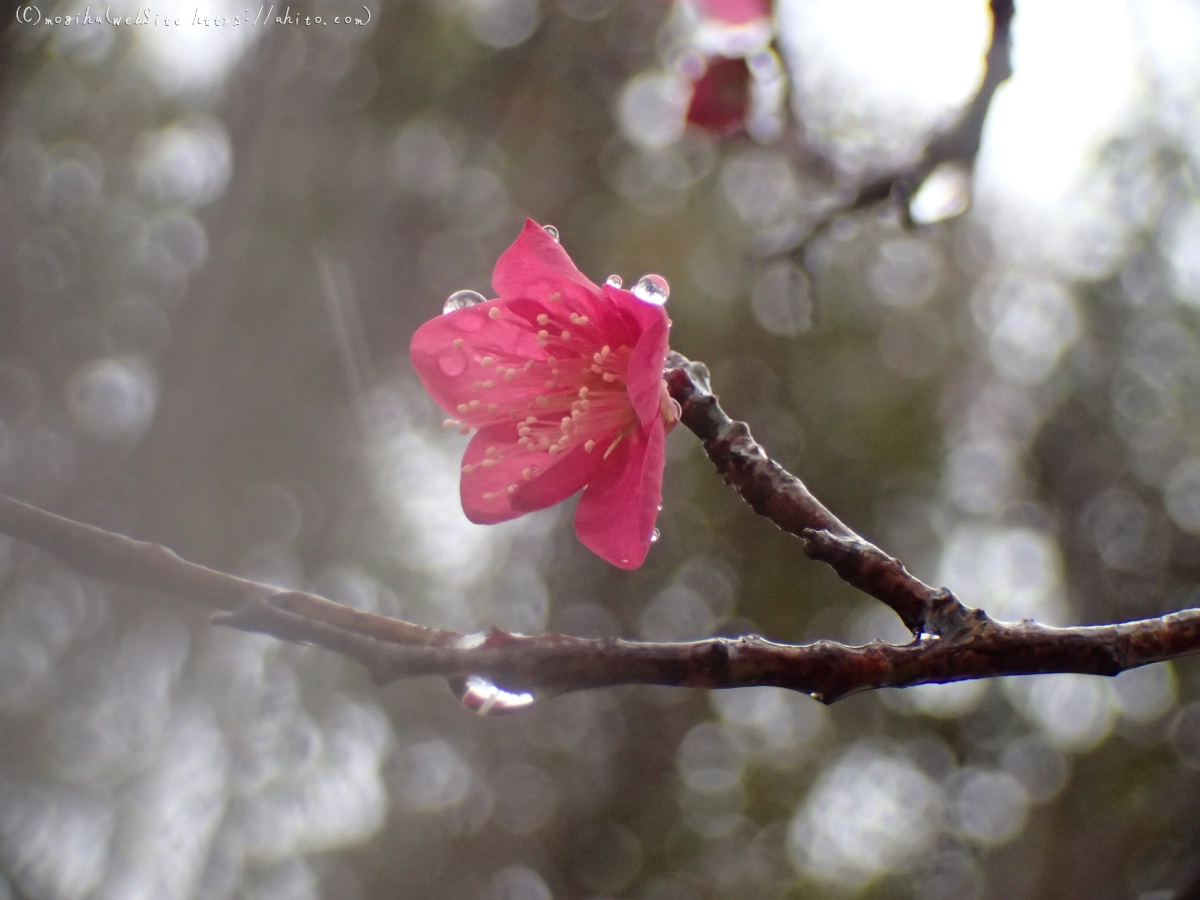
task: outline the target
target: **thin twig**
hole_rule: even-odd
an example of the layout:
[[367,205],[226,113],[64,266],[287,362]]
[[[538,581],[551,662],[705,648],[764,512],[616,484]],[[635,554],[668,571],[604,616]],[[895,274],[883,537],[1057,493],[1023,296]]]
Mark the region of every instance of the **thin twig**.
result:
[[836,203],[811,226],[805,244],[824,232],[839,217],[847,213],[864,210],[886,201],[893,203],[901,210],[905,223],[911,225],[909,202],[934,169],[944,163],[960,163],[969,169],[973,167],[981,146],[983,129],[996,91],[1013,73],[1011,58],[1011,27],[1015,12],[1015,0],[990,0],[992,28],[989,46],[986,54],[984,75],[974,95],[949,127],[937,132],[929,139],[919,159],[907,167],[883,173],[862,184],[849,196]]

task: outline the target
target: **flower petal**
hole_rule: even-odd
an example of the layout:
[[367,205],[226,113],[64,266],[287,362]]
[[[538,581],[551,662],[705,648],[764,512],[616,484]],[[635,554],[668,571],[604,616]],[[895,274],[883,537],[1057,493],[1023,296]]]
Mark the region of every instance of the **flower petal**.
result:
[[[526,450],[518,445],[518,426],[509,422],[484,427],[472,437],[464,454],[460,488],[460,496],[464,512],[470,521],[480,524],[491,524],[507,520],[557,504],[578,492],[598,469],[602,454],[595,452],[588,454],[580,447],[553,458],[542,450]],[[528,480],[524,474],[526,468],[538,473]],[[508,491],[513,484],[516,490]]]
[[626,376],[626,386],[632,406],[644,426],[661,417],[664,364],[668,348],[669,323],[660,307],[654,307],[661,315],[642,335],[634,349],[629,361]]
[[[501,301],[494,300],[439,316],[423,324],[413,336],[410,348],[411,362],[426,389],[442,409],[475,427],[494,422],[513,408],[522,408],[539,393],[538,385],[524,379],[509,381],[493,365],[483,366],[484,359],[543,359],[546,353],[537,346],[535,335],[519,320],[507,314]],[[496,318],[491,317],[491,308],[500,308],[503,314]],[[493,403],[497,411],[488,413]]]
[[493,275],[493,287],[499,296],[507,298],[527,297],[542,299],[556,291],[571,297],[584,293],[593,297],[598,296],[601,290],[578,270],[562,246],[531,219],[527,219],[523,229],[517,239],[498,259]]
[[[545,453],[529,452],[519,453],[513,452],[518,438],[517,425],[504,423],[483,428],[472,437],[464,454],[460,488],[460,496],[463,509],[468,519],[477,524],[493,524],[515,518],[526,513],[528,509],[513,507],[507,485],[522,482],[524,469],[544,460]],[[497,452],[492,455],[487,454],[488,447],[495,447]],[[495,460],[488,466],[481,465],[484,460]]]
[[[602,461],[602,453],[598,451],[586,452],[581,445],[555,458],[551,465],[541,474],[519,484],[511,499],[512,506],[526,512],[543,509],[561,502],[583,489],[599,468]],[[545,462],[546,455],[542,453],[541,458]]]
[[648,551],[661,499],[661,488],[665,459],[665,429],[659,417],[651,425],[633,432],[619,444],[584,492],[576,512],[575,531],[582,543],[605,560],[621,568],[636,569],[642,564]]

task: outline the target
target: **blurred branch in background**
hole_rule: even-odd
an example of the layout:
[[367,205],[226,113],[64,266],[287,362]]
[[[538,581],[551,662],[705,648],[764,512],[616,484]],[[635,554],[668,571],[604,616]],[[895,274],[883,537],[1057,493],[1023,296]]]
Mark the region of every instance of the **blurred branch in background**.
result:
[[1011,32],[1015,9],[1015,0],[991,0],[989,7],[991,18],[991,36],[985,59],[984,74],[974,95],[949,126],[933,132],[916,163],[879,174],[861,184],[848,196],[844,196],[813,223],[806,239],[799,247],[800,252],[823,233],[840,217],[848,213],[865,210],[886,202],[894,205],[905,226],[948,218],[963,213],[969,204],[969,192],[959,191],[960,202],[945,209],[943,203],[935,203],[939,208],[929,216],[914,211],[918,193],[936,171],[944,170],[948,180],[968,182],[981,146],[984,127],[996,90],[1013,75],[1011,56],[1012,41]]
[[164,591],[221,611],[214,622],[336,651],[364,665],[378,683],[422,675],[446,676],[464,704],[483,713],[514,710],[533,703],[533,692],[550,695],[580,689],[630,684],[723,688],[771,685],[801,691],[827,704],[864,690],[1008,675],[1063,673],[1107,675],[1200,651],[1200,609],[1108,626],[1054,628],[1027,621],[1015,624],[994,622],[981,610],[965,608],[948,590],[931,588],[908,573],[900,562],[866,541],[828,511],[797,478],[772,461],[751,436],[747,424],[728,418],[708,388],[706,367],[672,353],[667,370],[669,388],[683,409],[682,422],[699,436],[718,471],[758,513],[806,541],[809,556],[829,563],[845,581],[892,607],[917,637],[904,646],[878,640],[858,648],[828,640],[806,645],[778,644],[754,635],[683,642],[660,642],[578,638],[556,634],[514,635],[494,628],[484,636],[434,629],[346,607],[304,591],[281,590],[189,562],[165,548],[66,519],[0,495],[0,532],[25,540],[82,572],[139,588]]

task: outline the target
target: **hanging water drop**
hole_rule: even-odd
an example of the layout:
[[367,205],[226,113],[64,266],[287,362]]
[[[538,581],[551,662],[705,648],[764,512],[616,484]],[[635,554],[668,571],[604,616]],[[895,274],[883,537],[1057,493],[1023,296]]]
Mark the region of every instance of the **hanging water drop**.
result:
[[560,235],[558,229],[552,225],[544,225],[543,230],[557,243],[560,239]]
[[661,275],[653,274],[648,274],[639,279],[632,289],[632,293],[642,301],[656,305],[665,305],[669,297],[670,289],[668,282]]
[[472,675],[466,678],[460,698],[460,703],[466,708],[482,716],[515,712],[531,706],[535,700],[533,694],[528,692],[515,693],[502,689],[489,680],[481,677]]
[[653,543],[657,542],[661,538],[661,534],[660,529],[654,528],[650,537],[650,542]]
[[472,290],[461,290],[455,292],[448,297],[444,305],[443,310],[444,314],[486,302],[486,298],[481,294]]
[[623,280],[619,274],[613,274],[607,277],[605,284],[615,288],[622,288]]

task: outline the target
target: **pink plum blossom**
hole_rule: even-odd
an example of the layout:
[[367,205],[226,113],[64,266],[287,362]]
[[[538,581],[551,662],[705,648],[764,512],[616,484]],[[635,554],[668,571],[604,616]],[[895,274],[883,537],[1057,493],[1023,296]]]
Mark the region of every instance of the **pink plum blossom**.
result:
[[460,489],[462,507],[471,521],[490,525],[559,503],[583,489],[575,517],[575,533],[588,548],[610,563],[629,570],[640,566],[648,553],[661,500],[665,433],[678,421],[678,407],[669,396],[662,376],[670,323],[663,308],[608,283],[600,288],[580,273],[555,238],[529,219],[517,240],[498,260],[492,281],[499,298],[448,312],[422,325],[413,336],[410,359],[429,393],[462,432],[477,429],[463,456]]

